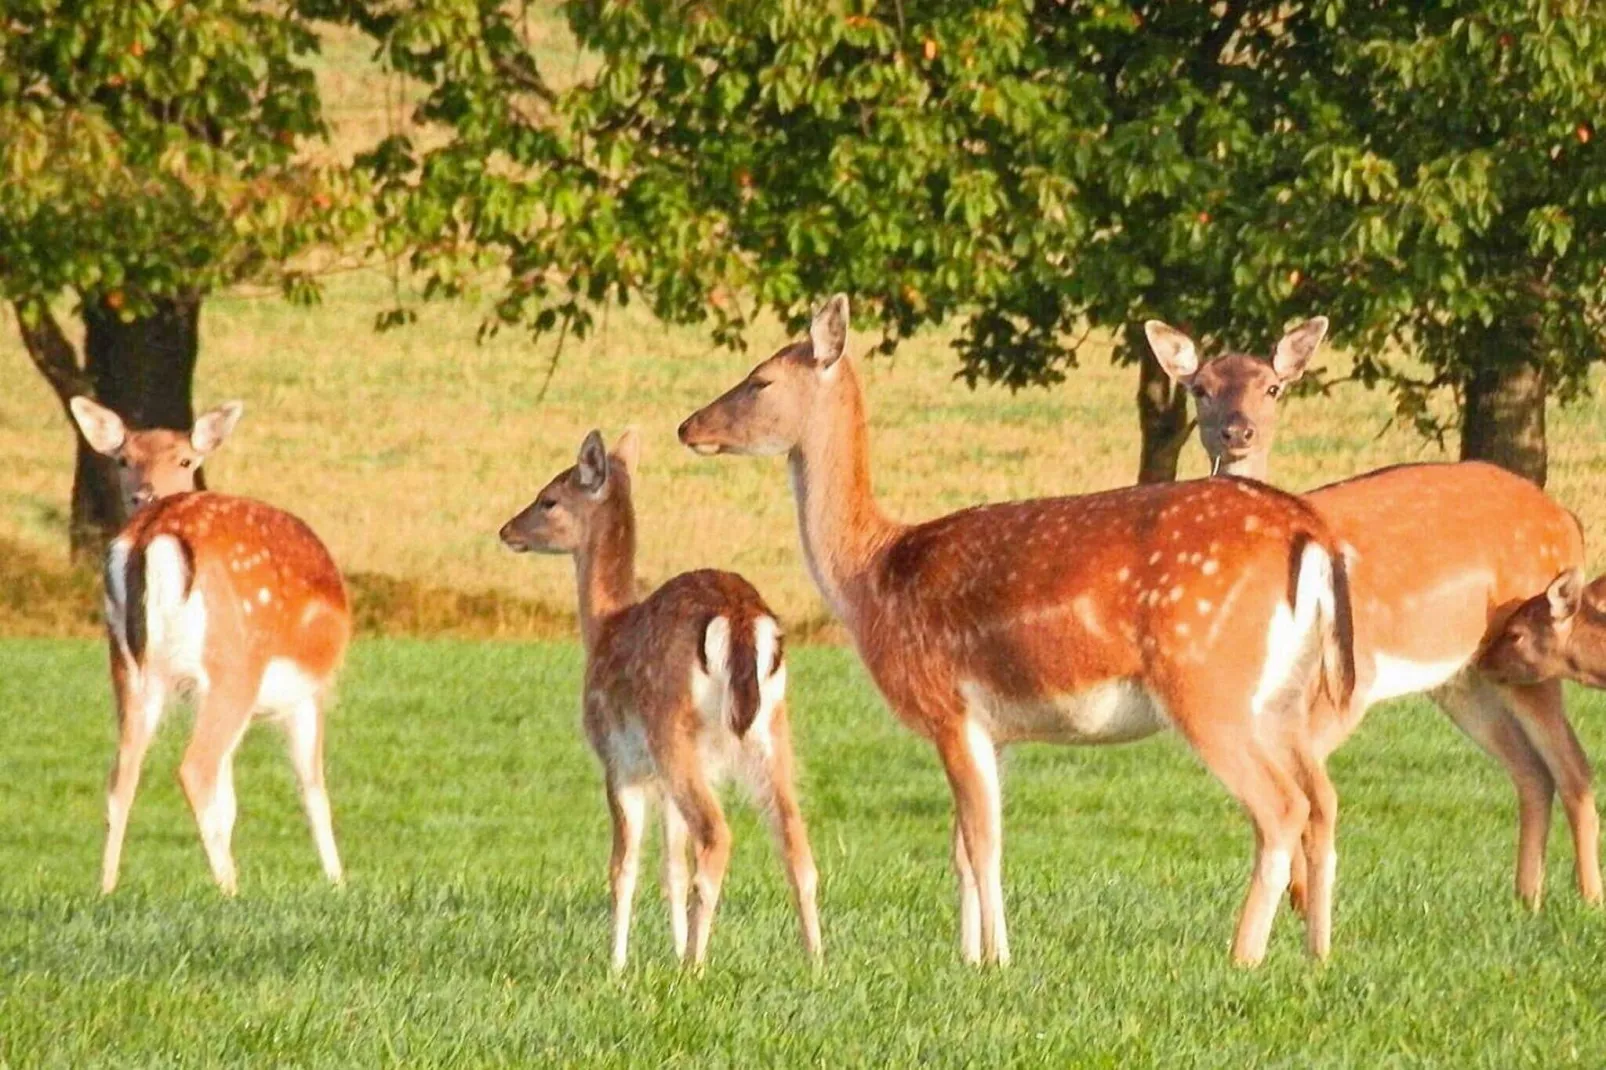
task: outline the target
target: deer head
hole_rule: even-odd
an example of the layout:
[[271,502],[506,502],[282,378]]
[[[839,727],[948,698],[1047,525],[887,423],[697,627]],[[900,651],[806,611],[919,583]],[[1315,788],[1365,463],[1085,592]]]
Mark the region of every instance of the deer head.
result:
[[633,429],[621,434],[610,457],[599,431],[593,430],[584,438],[575,464],[556,475],[542,489],[534,501],[505,524],[500,531],[501,542],[514,551],[573,555],[582,551],[604,508],[628,496],[628,474],[636,468],[640,445]]
[[1531,684],[1554,678],[1566,678],[1597,688],[1606,687],[1606,575],[1586,585],[1582,573],[1575,569],[1559,574],[1543,594],[1533,597],[1519,607],[1481,656],[1479,666],[1492,679],[1511,684]]
[[835,380],[847,341],[849,309],[847,296],[838,294],[829,299],[812,321],[809,340],[789,345],[755,367],[743,380],[684,421],[678,431],[681,442],[700,454],[731,453],[753,455],[776,455],[790,452],[801,442],[820,398]]
[[1195,344],[1187,335],[1155,319],[1145,323],[1145,333],[1157,360],[1173,381],[1191,393],[1194,398],[1201,441],[1212,462],[1212,471],[1265,480],[1276,423],[1278,399],[1302,375],[1328,330],[1328,318],[1318,316],[1300,324],[1282,336],[1270,361],[1243,354],[1227,354],[1201,364]]
[[165,429],[130,430],[118,414],[85,396],[77,396],[69,404],[75,422],[92,450],[117,462],[121,501],[127,517],[153,500],[196,489],[196,474],[207,456],[221,445],[243,414],[243,403],[232,400],[200,416],[188,431]]

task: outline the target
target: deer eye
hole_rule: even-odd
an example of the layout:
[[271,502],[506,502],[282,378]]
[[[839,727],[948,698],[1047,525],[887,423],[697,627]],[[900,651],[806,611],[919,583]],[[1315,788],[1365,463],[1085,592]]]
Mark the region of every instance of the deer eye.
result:
[[185,458],[180,461],[180,467],[187,469],[193,466],[193,459],[189,458]]
[[1280,384],[1273,384],[1267,388],[1267,396],[1268,396],[1274,399],[1280,396],[1283,388]]
[[1204,400],[1208,398],[1208,394],[1203,387],[1197,386],[1192,386],[1190,392],[1196,400]]
[[130,461],[125,457],[120,456],[116,458],[116,462],[120,468],[126,469],[130,467]]
[[544,511],[550,511],[557,507],[557,501],[552,498],[543,498],[538,500],[538,507]]
[[748,381],[748,388],[751,393],[759,393],[770,385],[770,381],[752,379]]

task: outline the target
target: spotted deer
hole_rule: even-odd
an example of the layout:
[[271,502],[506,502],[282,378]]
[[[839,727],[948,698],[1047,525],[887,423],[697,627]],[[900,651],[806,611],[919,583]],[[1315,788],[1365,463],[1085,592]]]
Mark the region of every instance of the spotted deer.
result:
[[[1390,698],[1425,693],[1476,743],[1505,767],[1519,798],[1519,831],[1515,891],[1531,908],[1540,905],[1544,879],[1544,856],[1553,801],[1558,790],[1573,836],[1577,886],[1586,902],[1602,902],[1602,883],[1598,855],[1599,828],[1588,759],[1567,721],[1559,679],[1495,678],[1479,669],[1477,658],[1524,601],[1541,596],[1557,574],[1582,566],[1584,545],[1578,520],[1532,483],[1491,464],[1467,462],[1392,466],[1303,494],[1346,548],[1355,616],[1356,693],[1352,707],[1327,722],[1340,737],[1353,730],[1369,707]],[[1152,320],[1145,329],[1161,366],[1196,394],[1201,440],[1215,468],[1265,479],[1277,413],[1266,363],[1250,357],[1225,357],[1200,365],[1194,343],[1180,332]],[[1320,316],[1290,331],[1277,350],[1294,356],[1285,368],[1302,367],[1327,327]]]
[[226,895],[238,890],[230,842],[237,809],[232,756],[255,714],[279,720],[288,735],[290,755],[324,873],[334,883],[343,878],[324,779],[324,706],[352,630],[342,577],[324,546],[307,526],[289,514],[257,501],[195,490],[195,474],[206,457],[222,443],[242,414],[241,403],[232,402],[198,418],[190,431],[128,429],[117,413],[79,396],[69,406],[89,446],[117,462],[123,501],[132,517],[111,544],[105,560],[105,614],[120,740],[109,781],[102,891],[110,894],[117,884],[124,838],[147,747],[174,692],[189,690],[197,703],[193,729],[178,775],[195,817],[214,879]]
[[[959,883],[961,952],[968,962],[1009,961],[1001,874],[1002,818],[999,749],[1029,741],[1083,744],[1126,742],[1174,727],[1247,811],[1255,831],[1255,863],[1231,949],[1235,962],[1259,963],[1301,834],[1312,835],[1313,858],[1331,852],[1336,799],[1305,715],[1312,695],[1324,687],[1346,702],[1351,688],[1347,583],[1336,543],[1314,510],[1288,495],[1236,479],[1160,485],[1090,495],[985,505],[910,526],[887,518],[872,495],[865,404],[855,361],[847,355],[848,301],[838,294],[815,316],[808,339],[786,346],[681,425],[679,438],[697,453],[788,456],[806,565],[898,718],[935,745],[955,800],[952,856]],[[1324,906],[1307,919],[1308,944],[1314,955],[1327,954],[1329,919]],[[1323,868],[1313,882],[1328,891]]]
[[[613,832],[610,878],[613,907],[613,968],[625,966],[643,833],[650,801],[663,797],[664,875],[676,956],[695,968],[703,966],[732,840],[714,788],[729,775],[743,782],[768,817],[789,878],[805,951],[816,962],[823,952],[816,903],[816,870],[794,786],[782,632],[777,619],[751,584],[730,571],[698,570],[678,575],[638,602],[635,587],[636,522],[631,490],[640,447],[634,431],[625,431],[609,454],[598,431],[585,438],[575,465],[554,476],[530,505],[502,526],[500,540],[513,551],[572,554],[578,579],[580,629],[587,657],[582,709],[585,732],[602,765]],[[687,838],[695,856],[694,898],[688,927]]]
[[1510,615],[1502,629],[1492,638],[1479,661],[1479,667],[1489,679],[1506,684],[1531,685],[1554,679],[1567,679],[1595,688],[1606,688],[1606,575],[1586,584],[1581,570],[1571,569],[1558,575],[1543,593],[1527,600]]

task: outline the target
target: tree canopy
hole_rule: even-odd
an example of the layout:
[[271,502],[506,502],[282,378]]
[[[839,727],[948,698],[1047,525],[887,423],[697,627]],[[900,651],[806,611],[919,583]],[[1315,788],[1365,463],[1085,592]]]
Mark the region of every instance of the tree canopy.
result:
[[319,45],[315,28],[292,7],[225,0],[179,3],[163,0],[96,0],[64,6],[51,0],[17,0],[0,17],[0,285],[0,297],[26,301],[48,298],[69,288],[137,315],[149,298],[194,293],[269,272],[293,287],[307,281],[287,267],[297,253],[361,225],[362,204],[345,169],[302,155],[303,140],[324,135],[317,88],[308,61]]
[[914,329],[958,317],[962,374],[1017,385],[1055,381],[1073,363],[1087,331],[1155,316],[1186,325],[1208,344],[1265,342],[1291,318],[1325,311],[1365,382],[1392,384],[1406,416],[1422,417],[1424,396],[1444,385],[1465,390],[1484,367],[1526,366],[1571,391],[1600,358],[1606,168],[1592,122],[1606,111],[1606,10],[1585,0],[1481,0],[1410,6],[1379,0],[1191,4],[1008,0],[668,3],[573,0],[562,7],[572,34],[596,61],[595,72],[556,92],[521,30],[521,9],[493,2],[370,6],[354,0],[328,12],[360,22],[382,43],[385,60],[427,87],[421,117],[447,133],[424,146],[396,137],[369,158],[391,244],[410,250],[432,293],[451,294],[488,263],[507,267],[498,318],[539,331],[587,329],[596,301],[644,298],[664,320],[709,323],[717,338],[736,344],[759,306],[799,325],[819,294],[846,289],[892,345]]

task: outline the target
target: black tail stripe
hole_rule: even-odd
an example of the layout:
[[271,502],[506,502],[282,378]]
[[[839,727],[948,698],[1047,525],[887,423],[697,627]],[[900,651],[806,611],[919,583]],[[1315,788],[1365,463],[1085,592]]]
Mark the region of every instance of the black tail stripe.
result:
[[136,661],[142,659],[146,645],[146,559],[144,546],[136,546],[130,552],[125,562],[124,591],[124,628],[129,654]]

